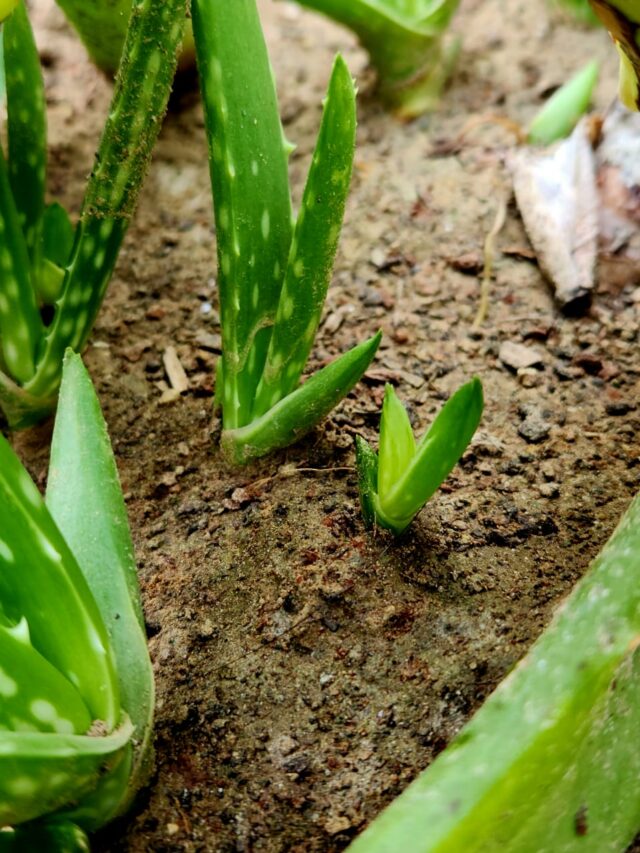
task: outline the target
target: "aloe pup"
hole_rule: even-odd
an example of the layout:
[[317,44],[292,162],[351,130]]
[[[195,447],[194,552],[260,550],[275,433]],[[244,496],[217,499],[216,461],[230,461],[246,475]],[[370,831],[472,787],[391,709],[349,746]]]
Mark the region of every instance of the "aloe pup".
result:
[[0,152],[0,405],[12,428],[26,427],[47,415],[54,407],[59,386],[63,354],[67,346],[79,352],[86,343],[109,282],[161,124],[168,99],[186,13],[187,0],[168,0],[160,4],[136,0],[114,95],[77,226],[74,230],[65,211],[58,204],[45,205],[46,163],[46,125],[43,84],[38,55],[23,1],[19,3],[3,25],[4,68],[6,73],[8,157]]
[[297,0],[300,4],[323,14],[352,30],[368,53],[378,76],[378,90],[382,99],[405,118],[410,118],[435,108],[439,103],[442,90],[448,79],[459,51],[459,38],[447,36],[446,30],[459,4],[459,0]]
[[640,725],[640,582],[640,497],[636,497],[606,546],[530,651],[435,762],[400,795],[349,848],[350,853],[493,853],[615,853],[626,850],[640,827],[640,751],[637,744]]
[[468,445],[479,423],[483,408],[483,395],[480,380],[476,377],[459,389],[446,403],[427,432],[417,445],[406,410],[398,399],[392,386],[386,385],[380,428],[380,439],[378,455],[361,436],[356,436],[356,455],[362,512],[367,528],[375,524],[388,529],[397,535],[403,532],[449,474]]
[[595,12],[612,35],[620,56],[620,77],[619,86],[620,98],[626,107],[635,111],[640,110],[640,4],[635,0],[591,0],[591,4]]
[[222,449],[238,464],[290,444],[320,421],[352,388],[372,361],[380,339],[379,335],[355,347],[299,385],[318,328],[339,237],[352,170],[356,123],[354,86],[343,59],[336,59],[324,107],[319,135],[298,217],[293,221],[287,166],[288,148],[280,122],[274,83],[254,0],[194,0],[192,14],[208,139],[216,225],[223,353],[217,369],[216,398],[223,415]]
[[0,850],[31,851],[87,851],[87,834],[126,811],[149,771],[154,693],[152,671],[147,651],[132,546],[124,503],[105,425],[93,387],[79,355],[67,352],[52,447],[46,503],[2,436],[0,442],[0,824],[12,830],[0,832]]

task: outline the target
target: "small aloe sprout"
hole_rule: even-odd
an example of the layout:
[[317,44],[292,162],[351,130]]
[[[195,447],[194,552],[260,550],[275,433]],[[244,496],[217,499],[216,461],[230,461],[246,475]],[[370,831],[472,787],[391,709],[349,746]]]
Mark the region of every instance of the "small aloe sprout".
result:
[[403,532],[449,474],[468,445],[479,423],[483,408],[483,394],[480,380],[475,378],[460,388],[446,403],[421,441],[416,444],[407,412],[390,384],[386,386],[380,428],[379,450],[377,455],[363,438],[356,436],[356,454],[362,511],[367,528],[377,524],[390,530],[397,535]]
[[3,24],[2,35],[7,102],[7,158],[0,148],[0,406],[13,429],[27,426],[45,417],[55,406],[65,348],[83,349],[107,289],[164,114],[175,69],[175,59],[185,20],[187,0],[169,0],[161,4],[135,0],[128,37],[110,111],[89,182],[77,228],[73,228],[66,212],[57,204],[45,204],[47,152],[44,89],[38,54],[24,3],[20,1]]
[[326,15],[353,31],[369,54],[371,62],[378,75],[378,90],[382,99],[402,117],[411,118],[434,109],[439,103],[442,91],[450,75],[458,55],[460,39],[445,32],[461,0],[347,0],[297,0],[300,4]]
[[93,387],[79,356],[69,351],[65,361],[58,413],[55,424],[46,502],[4,438],[0,435],[0,828],[0,850],[87,850],[86,835],[125,811],[149,772],[154,694],[152,669],[147,651],[132,546],[124,503],[105,425]]
[[620,61],[619,93],[621,101],[629,110],[640,111],[640,45],[639,41],[640,25],[640,4],[632,0],[591,0],[592,7],[613,38],[619,53]]
[[287,163],[290,148],[284,138],[273,79],[255,0],[195,0],[192,5],[194,34],[205,110],[216,225],[223,353],[217,369],[216,400],[223,412],[222,449],[237,464],[290,444],[316,424],[351,390],[372,361],[381,338],[379,334],[342,355],[300,385],[301,376],[315,339],[336,252],[352,170],[356,124],[354,83],[342,58],[336,59],[325,103],[319,136],[297,219],[293,222]]
[[549,98],[530,124],[527,134],[527,141],[532,144],[549,145],[558,140],[569,136],[580,119],[588,109],[599,72],[599,63],[594,60],[587,64]]

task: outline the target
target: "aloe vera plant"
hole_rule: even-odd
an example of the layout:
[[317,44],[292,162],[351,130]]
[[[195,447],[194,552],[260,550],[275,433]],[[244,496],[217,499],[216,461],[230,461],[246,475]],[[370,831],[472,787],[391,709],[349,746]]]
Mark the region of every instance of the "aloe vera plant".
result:
[[43,84],[37,52],[23,0],[3,24],[3,46],[7,99],[8,158],[0,152],[0,405],[12,427],[25,427],[47,415],[54,407],[60,380],[63,353],[68,346],[77,351],[84,347],[104,296],[131,216],[166,106],[175,69],[175,57],[185,21],[187,0],[169,0],[161,4],[136,0],[113,100],[76,228],[72,228],[66,212],[57,204],[45,205],[46,165],[46,125]]
[[79,356],[69,351],[65,360],[59,408],[54,431],[46,503],[2,435],[0,439],[0,821],[0,850],[31,851],[88,850],[86,835],[126,810],[149,771],[154,691],[141,611],[132,546],[121,489],[105,426],[93,387]]
[[624,851],[640,828],[640,751],[636,740],[640,722],[640,584],[640,500],[637,496],[595,562],[524,659],[501,684],[452,743],[371,825],[349,848],[350,853],[443,853],[503,851],[507,853],[558,853]]
[[390,530],[397,535],[403,532],[449,474],[468,445],[479,423],[483,408],[483,394],[480,379],[474,378],[455,392],[441,410],[428,431],[417,445],[406,410],[397,397],[392,385],[386,385],[380,428],[379,450],[377,455],[362,437],[356,436],[356,455],[362,512],[367,528],[376,524]]
[[378,89],[381,97],[402,116],[410,118],[435,108],[439,103],[443,87],[448,80],[459,51],[459,39],[445,32],[459,4],[459,0],[346,0],[297,0],[300,4],[323,14],[353,30],[368,53],[378,76]]
[[634,111],[640,110],[640,5],[634,0],[591,0],[592,8],[612,35],[620,56],[620,78],[619,87],[620,97],[625,106]]
[[318,328],[339,237],[350,180],[355,142],[356,115],[354,85],[342,58],[336,59],[324,107],[320,131],[298,217],[293,222],[287,166],[288,148],[279,118],[274,82],[254,0],[195,0],[192,7],[194,33],[205,110],[216,225],[223,353],[217,369],[216,397],[223,414],[222,447],[237,464],[287,445],[315,425],[350,391],[372,360],[380,339],[379,334],[339,357],[299,386],[300,379]]

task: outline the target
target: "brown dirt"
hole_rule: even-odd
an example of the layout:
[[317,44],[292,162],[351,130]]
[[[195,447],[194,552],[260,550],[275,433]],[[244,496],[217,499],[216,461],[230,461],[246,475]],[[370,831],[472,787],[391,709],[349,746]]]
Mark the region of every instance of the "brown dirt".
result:
[[[400,125],[368,96],[364,56],[347,33],[287,4],[263,3],[288,137],[299,145],[290,169],[298,199],[318,124],[319,106],[334,51],[342,49],[361,84],[357,165],[341,249],[312,368],[381,327],[386,335],[375,367],[331,418],[300,444],[240,471],[227,468],[215,447],[219,424],[211,418],[213,371],[219,345],[211,207],[201,109],[193,92],[182,93],[168,118],[137,215],[86,356],[109,426],[131,517],[157,684],[157,772],[130,818],[105,833],[97,848],[112,851],[338,851],[440,752],[546,625],[555,606],[585,570],[640,483],[638,318],[640,291],[634,281],[613,292],[603,286],[588,316],[571,320],[559,314],[535,264],[516,253],[498,256],[488,321],[479,334],[470,330],[479,295],[478,262],[500,198],[510,198],[510,180],[503,161],[514,141],[502,127],[478,125],[458,144],[464,124],[477,114],[498,113],[526,123],[548,90],[593,55],[604,61],[596,105],[604,110],[615,93],[616,59],[604,32],[576,30],[538,0],[467,0],[456,25],[465,32],[465,51],[440,113]],[[473,373],[483,377],[487,404],[480,432],[451,478],[401,540],[366,534],[359,516],[352,438],[357,431],[374,440],[385,379],[395,382],[420,434],[447,395]],[[110,83],[92,68],[48,0],[39,0],[37,22],[46,68],[50,111],[51,193],[76,211],[110,93]],[[16,437],[18,450],[40,483],[46,474],[47,426]],[[513,374],[497,358],[504,341],[533,344],[542,352],[542,366]],[[190,391],[166,403],[162,352],[174,345],[190,380]],[[518,214],[511,203],[499,249],[528,247]]]

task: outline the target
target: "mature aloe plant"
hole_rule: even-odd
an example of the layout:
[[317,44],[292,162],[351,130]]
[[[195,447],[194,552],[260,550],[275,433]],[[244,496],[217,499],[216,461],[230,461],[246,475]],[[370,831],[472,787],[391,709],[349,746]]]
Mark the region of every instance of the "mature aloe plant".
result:
[[480,380],[476,377],[462,387],[448,400],[421,441],[416,443],[407,413],[391,385],[386,385],[380,428],[380,441],[378,455],[361,436],[356,436],[356,454],[362,511],[367,528],[377,524],[397,534],[402,533],[450,473],[469,443],[479,423],[483,408],[483,395]]
[[378,349],[379,335],[347,352],[300,386],[299,381],[317,332],[339,237],[353,161],[356,122],[354,86],[343,59],[336,59],[325,104],[320,131],[298,217],[293,223],[287,166],[288,146],[283,135],[272,74],[254,0],[194,0],[193,23],[207,129],[216,224],[223,352],[217,371],[216,398],[223,411],[223,449],[239,463],[289,444],[323,418],[357,382]]
[[347,0],[297,0],[300,4],[317,11],[352,29],[368,53],[378,76],[378,89],[381,97],[402,116],[409,118],[433,109],[439,103],[442,90],[449,77],[459,51],[459,38],[447,36],[446,30],[461,0]]
[[624,851],[640,827],[640,751],[637,738],[640,725],[640,500],[637,496],[602,552],[531,650],[436,761],[391,804],[349,848],[350,853],[494,853],[596,853]]
[[591,5],[598,16],[610,32],[615,42],[620,58],[620,97],[625,106],[632,110],[640,110],[640,4],[635,0],[591,0]]
[[13,428],[26,426],[45,416],[54,407],[61,375],[62,356],[67,346],[79,351],[85,344],[106,291],[162,121],[175,68],[175,59],[185,20],[187,0],[167,0],[161,4],[136,0],[111,108],[86,192],[80,219],[74,231],[64,210],[58,205],[45,205],[46,163],[46,126],[43,85],[38,56],[24,5],[21,1],[3,25],[3,39],[8,121],[8,160],[0,153],[0,405]]
[[0,850],[31,851],[88,850],[86,835],[126,810],[149,772],[153,707],[153,676],[146,645],[130,534],[115,464],[97,398],[79,356],[70,352],[66,356],[58,413],[55,424],[46,504],[4,438],[0,436],[0,824]]

